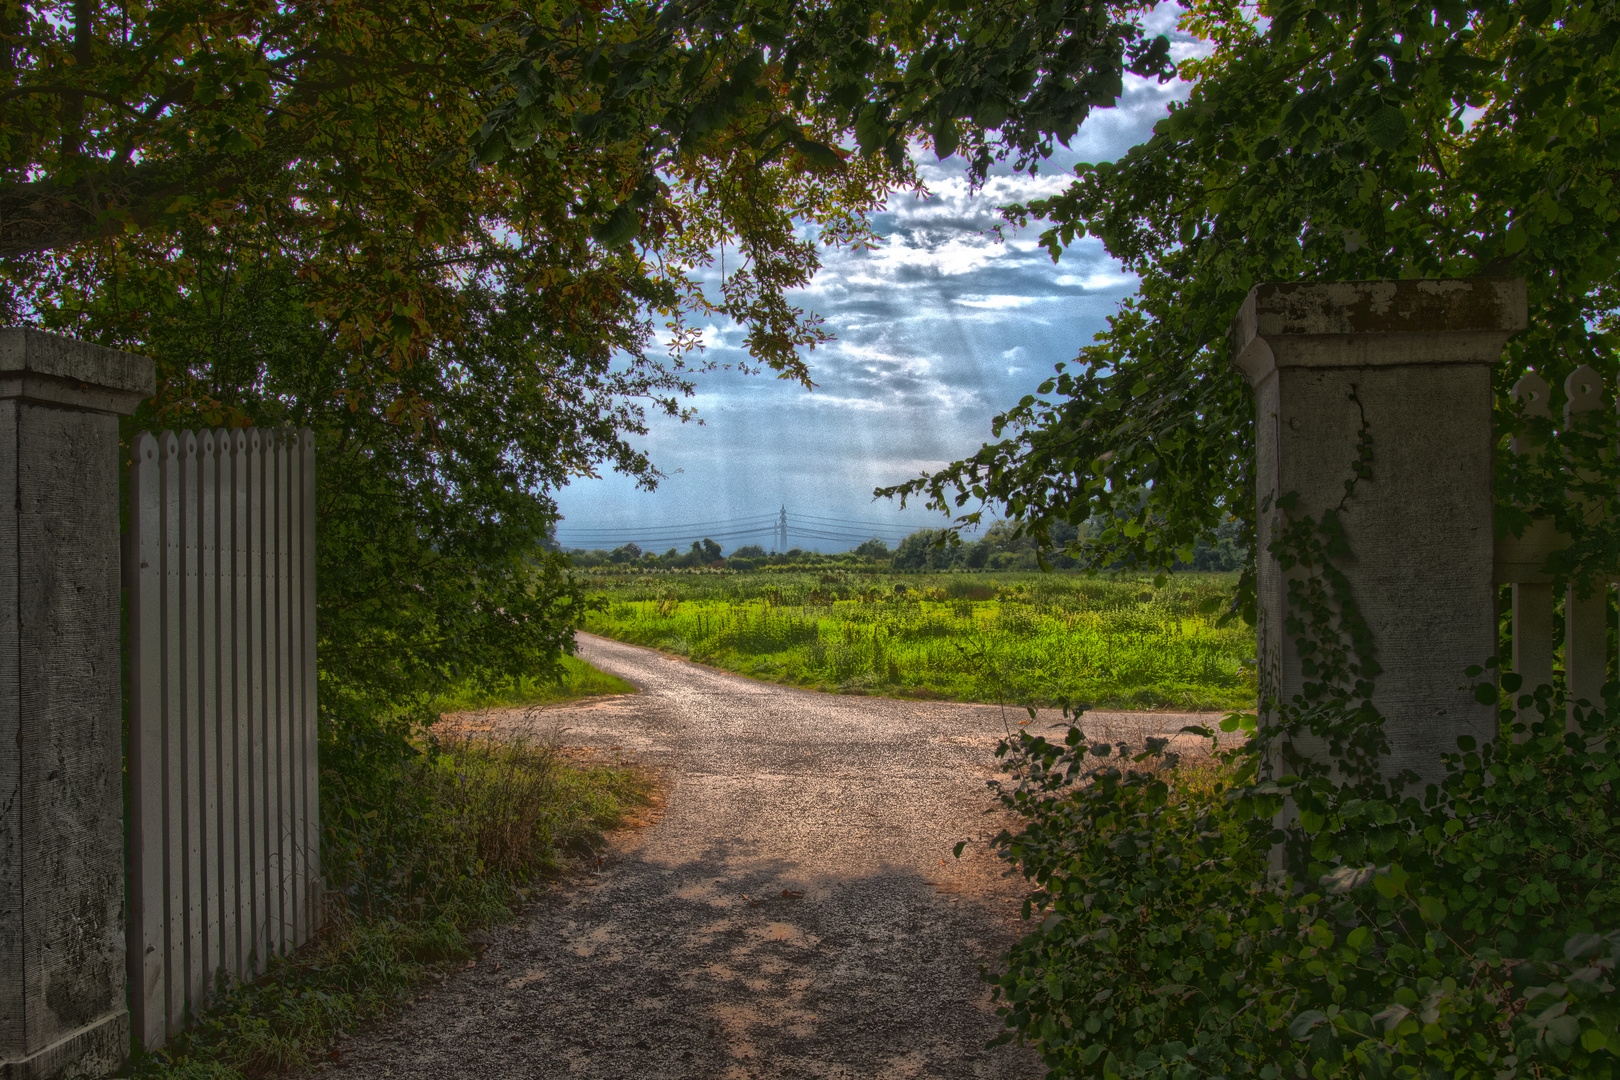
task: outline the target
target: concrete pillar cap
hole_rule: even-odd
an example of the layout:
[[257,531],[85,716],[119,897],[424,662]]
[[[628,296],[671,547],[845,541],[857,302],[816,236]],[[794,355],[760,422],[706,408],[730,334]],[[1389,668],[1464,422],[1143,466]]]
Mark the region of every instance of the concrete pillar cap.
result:
[[146,357],[27,327],[0,328],[0,399],[19,399],[92,411],[128,415],[155,392],[155,365]]
[[1396,366],[1406,364],[1495,363],[1506,340],[1527,326],[1526,288],[1522,279],[1383,280],[1379,281],[1264,283],[1253,287],[1229,327],[1232,364],[1257,384],[1278,367]]

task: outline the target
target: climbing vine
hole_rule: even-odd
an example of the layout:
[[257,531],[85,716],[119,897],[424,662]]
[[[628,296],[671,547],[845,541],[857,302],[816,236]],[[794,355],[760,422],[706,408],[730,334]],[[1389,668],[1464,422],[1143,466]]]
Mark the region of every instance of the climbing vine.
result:
[[[1445,780],[1411,795],[1411,774],[1384,778],[1377,765],[1388,748],[1372,695],[1379,669],[1372,636],[1341,565],[1350,553],[1340,518],[1375,465],[1364,409],[1356,451],[1339,505],[1313,516],[1292,493],[1278,497],[1269,551],[1288,578],[1288,632],[1302,657],[1303,690],[1286,702],[1264,673],[1260,717],[1233,714],[1220,727],[1251,737],[1224,747],[1207,727],[1187,730],[1212,741],[1210,759],[1186,761],[1159,738],[1138,749],[1090,740],[1075,715],[1058,741],[1023,730],[997,748],[1006,776],[992,785],[1003,806],[1022,820],[995,843],[1035,887],[1023,910],[1034,926],[991,977],[1009,1039],[1033,1042],[1054,1077],[1366,1077],[1611,1077],[1620,1045],[1620,1006],[1613,979],[1620,952],[1620,889],[1612,874],[1620,849],[1607,828],[1620,803],[1620,685],[1606,686],[1601,707],[1576,706],[1583,736],[1565,735],[1563,696],[1548,686],[1526,694],[1515,675],[1504,675],[1503,738],[1481,746],[1466,738],[1444,760]],[[1496,701],[1496,682],[1484,681],[1480,699]]]

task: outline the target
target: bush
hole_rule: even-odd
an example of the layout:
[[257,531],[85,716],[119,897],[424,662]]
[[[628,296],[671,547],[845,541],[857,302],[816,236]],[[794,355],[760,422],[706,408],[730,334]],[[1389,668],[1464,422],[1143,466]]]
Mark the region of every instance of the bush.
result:
[[[1039,887],[1024,907],[1039,926],[1013,948],[994,984],[1007,1034],[1036,1045],[1054,1077],[1417,1077],[1612,1076],[1620,1040],[1612,974],[1620,949],[1620,887],[1613,875],[1620,849],[1607,828],[1620,810],[1619,686],[1606,688],[1606,709],[1581,716],[1585,737],[1564,734],[1563,705],[1548,689],[1517,699],[1532,723],[1506,711],[1503,739],[1446,756],[1447,779],[1418,796],[1315,778],[1257,781],[1258,740],[1197,767],[1176,758],[1160,739],[1127,760],[1124,747],[1093,743],[1073,724],[1059,744],[1021,731],[998,748],[1009,778],[993,786],[1023,824],[997,837],[1000,852]],[[1291,847],[1274,822],[1287,796],[1300,811]]]

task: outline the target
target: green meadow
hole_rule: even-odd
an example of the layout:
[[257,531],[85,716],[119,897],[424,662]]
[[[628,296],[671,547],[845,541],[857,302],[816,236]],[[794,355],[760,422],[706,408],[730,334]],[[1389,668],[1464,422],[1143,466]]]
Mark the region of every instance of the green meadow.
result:
[[1148,578],[1029,573],[936,574],[751,572],[706,574],[590,574],[589,587],[597,602],[583,626],[587,632],[655,648],[752,677],[836,692],[1044,705],[1067,702],[1102,707],[1216,709],[1254,706],[1254,631],[1240,622],[1217,628],[1214,608],[1223,608],[1236,582],[1236,574],[1177,574],[1159,588]]

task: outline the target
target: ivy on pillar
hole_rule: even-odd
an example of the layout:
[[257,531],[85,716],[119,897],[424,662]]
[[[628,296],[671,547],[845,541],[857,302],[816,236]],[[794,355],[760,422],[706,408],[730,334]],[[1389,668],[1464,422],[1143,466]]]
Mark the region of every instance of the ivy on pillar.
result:
[[1288,629],[1290,574],[1267,548],[1288,513],[1298,518],[1336,512],[1350,554],[1337,561],[1370,634],[1379,668],[1371,700],[1384,717],[1390,753],[1379,765],[1386,776],[1408,768],[1431,783],[1444,776],[1439,754],[1455,750],[1460,735],[1487,741],[1496,734],[1495,707],[1477,702],[1465,669],[1496,654],[1496,604],[1493,583],[1492,372],[1507,339],[1526,325],[1526,295],[1522,281],[1480,280],[1262,284],[1251,290],[1231,328],[1233,364],[1249,378],[1256,395],[1259,656],[1262,701],[1289,703],[1302,693],[1306,677],[1296,639]]

